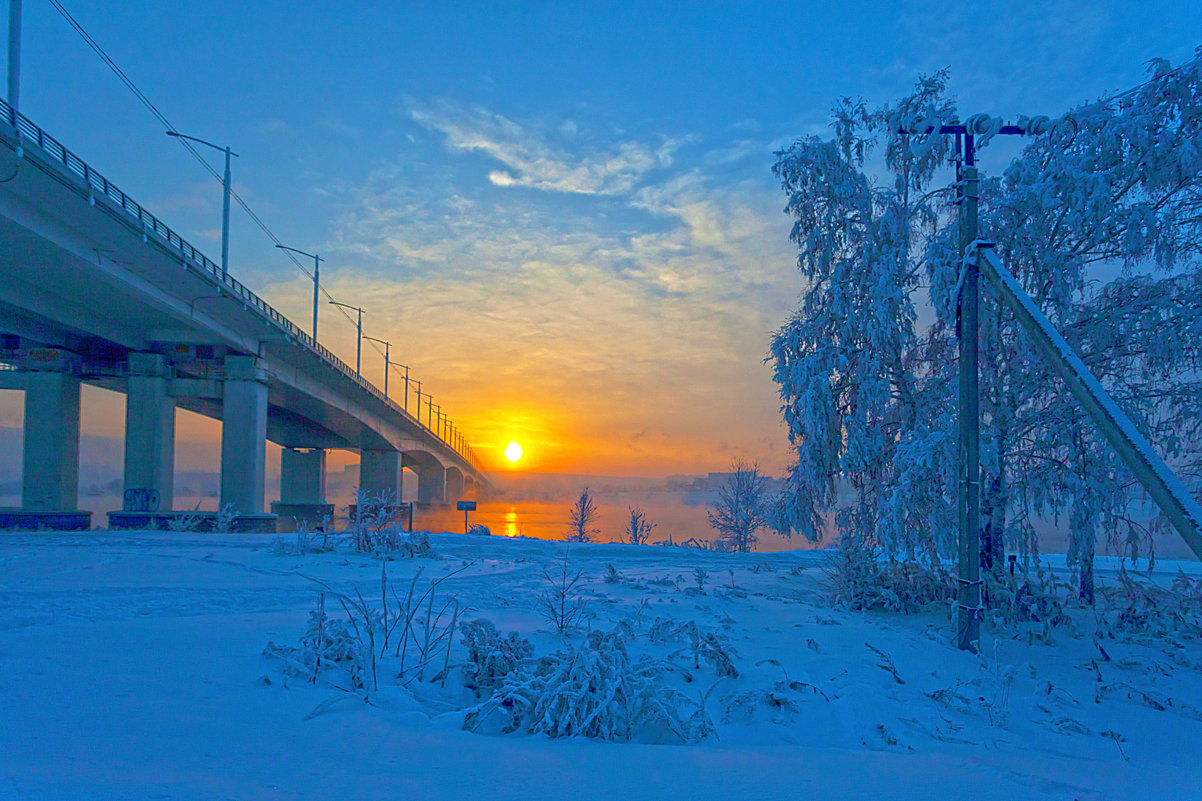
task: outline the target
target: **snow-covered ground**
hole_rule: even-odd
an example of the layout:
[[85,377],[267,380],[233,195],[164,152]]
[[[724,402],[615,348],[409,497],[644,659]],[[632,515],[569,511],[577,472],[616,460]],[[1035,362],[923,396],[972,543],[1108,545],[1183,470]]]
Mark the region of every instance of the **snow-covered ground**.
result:
[[[380,599],[382,561],[341,548],[327,554],[281,555],[267,536],[88,531],[80,534],[0,533],[0,799],[641,799],[910,798],[1045,799],[1197,798],[1202,782],[1202,644],[1096,641],[1084,611],[1048,645],[1026,636],[988,636],[982,658],[954,650],[945,612],[906,615],[848,612],[826,604],[822,552],[800,551],[739,555],[670,548],[575,544],[452,534],[432,535],[433,556],[386,562],[389,584],[402,598],[419,568],[418,590],[454,570],[436,594],[472,606],[463,619],[484,618],[530,639],[536,657],[585,642],[583,631],[559,636],[539,612],[537,599],[566,552],[571,570],[584,569],[579,595],[587,600],[586,628],[622,632],[631,653],[669,659],[680,668],[661,677],[691,703],[702,696],[715,734],[693,744],[614,743],[526,734],[480,734],[462,730],[466,708],[477,702],[460,668],[432,681],[441,663],[403,687],[387,669],[367,702],[335,688],[350,676],[333,668],[313,683],[285,672],[283,660],[263,654],[266,645],[298,646],[321,593],[331,620],[345,617],[336,594]],[[720,677],[712,660],[696,659],[681,626],[691,621],[729,656],[739,677]],[[456,635],[450,663],[466,661],[466,651]]]

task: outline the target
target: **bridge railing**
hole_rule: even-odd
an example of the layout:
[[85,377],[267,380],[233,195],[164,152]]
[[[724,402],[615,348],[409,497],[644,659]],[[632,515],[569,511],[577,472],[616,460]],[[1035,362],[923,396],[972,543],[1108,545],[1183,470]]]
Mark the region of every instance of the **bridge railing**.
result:
[[76,155],[22,114],[15,114],[5,99],[0,99],[0,119],[16,131],[18,147],[28,143],[37,147],[51,161],[62,166],[63,170],[81,181],[87,191],[90,202],[94,204],[98,195],[125,213],[141,232],[146,241],[152,235],[174,252],[178,252],[185,265],[198,268],[227,292],[283,329],[286,335],[318,355],[328,364],[398,413],[411,419],[477,470],[484,471],[471,445],[460,446],[443,438],[437,431],[421,422],[420,415],[412,415],[385,395],[381,390],[353,370],[342,360],[245,286],[227,273],[223,276],[219,266]]

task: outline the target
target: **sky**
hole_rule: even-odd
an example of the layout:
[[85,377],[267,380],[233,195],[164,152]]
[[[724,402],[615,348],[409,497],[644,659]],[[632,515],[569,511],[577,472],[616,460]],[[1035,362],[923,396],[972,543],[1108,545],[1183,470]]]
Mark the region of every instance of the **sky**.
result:
[[[1003,116],[1050,114],[1142,81],[1147,59],[1185,60],[1202,41],[1202,16],[1187,2],[592,3],[210,2],[60,1],[178,130],[234,148],[234,188],[284,244],[323,255],[322,283],[339,301],[364,307],[364,334],[382,339],[475,446],[487,469],[512,469],[501,454],[512,439],[526,450],[520,470],[642,476],[720,471],[741,455],[776,475],[786,462],[788,445],[766,355],[769,337],[797,304],[801,291],[782,193],[771,172],[773,152],[800,135],[826,134],[829,108],[844,95],[878,105],[903,94],[918,75],[948,66],[961,109]],[[24,0],[20,110],[214,259],[220,255],[221,188],[173,139],[46,0]],[[307,330],[313,285],[236,206],[231,223],[230,272]],[[92,389],[85,394],[84,434],[120,436],[122,397]],[[333,307],[322,308],[318,338],[353,364],[356,328]],[[180,453],[216,454],[219,426],[180,414]],[[0,392],[0,427],[22,425],[18,393]],[[363,373],[381,386],[384,357],[365,342]],[[390,392],[403,393],[401,373],[392,373]]]

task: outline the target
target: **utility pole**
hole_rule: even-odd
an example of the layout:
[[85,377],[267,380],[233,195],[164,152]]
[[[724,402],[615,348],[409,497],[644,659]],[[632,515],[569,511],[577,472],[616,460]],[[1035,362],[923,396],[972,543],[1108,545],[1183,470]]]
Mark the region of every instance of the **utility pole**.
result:
[[975,160],[975,143],[972,131],[957,135],[957,189],[959,248],[963,277],[958,309],[959,371],[959,455],[960,488],[958,502],[960,536],[958,544],[957,643],[961,650],[979,650],[981,605],[980,550],[979,361],[979,270],[975,253],[969,258],[972,243],[978,239],[979,180]]
[[957,496],[958,508],[957,645],[962,650],[979,650],[980,621],[982,614],[980,531],[980,505],[981,495],[979,439],[980,433],[979,382],[979,266],[973,243],[978,240],[979,178],[975,160],[975,135],[1021,135],[1046,133],[1051,125],[1046,117],[1022,118],[1016,126],[984,114],[972,116],[966,122],[899,130],[901,134],[923,135],[956,135],[956,182],[958,213],[958,239],[961,268],[960,294],[957,300],[957,337],[959,345],[958,452]]
[[422,382],[415,379],[414,382],[416,386],[416,411],[417,413],[415,417],[420,425],[420,419],[421,401],[422,393],[421,388]]

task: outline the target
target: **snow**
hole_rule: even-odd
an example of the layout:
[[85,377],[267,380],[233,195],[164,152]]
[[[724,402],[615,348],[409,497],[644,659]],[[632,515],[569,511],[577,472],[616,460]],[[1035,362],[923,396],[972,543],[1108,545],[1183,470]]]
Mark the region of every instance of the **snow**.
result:
[[[1090,634],[1090,616],[1077,610],[1078,638],[1061,629],[1051,645],[987,633],[981,658],[953,649],[945,611],[908,615],[850,612],[826,604],[822,551],[720,554],[690,549],[432,534],[433,557],[387,561],[388,576],[402,594],[419,567],[426,582],[470,565],[441,584],[499,630],[529,638],[538,656],[587,641],[583,631],[560,637],[538,613],[538,598],[565,554],[580,580],[594,632],[609,632],[623,620],[639,633],[628,647],[653,651],[646,631],[657,617],[714,635],[728,647],[740,676],[720,678],[702,660],[683,691],[692,698],[714,686],[705,703],[718,735],[687,746],[614,743],[526,734],[486,735],[461,730],[469,695],[460,680],[381,685],[370,706],[352,695],[309,717],[338,691],[282,675],[280,662],[264,655],[266,643],[298,645],[320,592],[379,593],[382,561],[344,548],[323,554],[283,555],[264,536],[141,532],[5,533],[0,538],[0,799],[109,799],[626,798],[918,798],[968,796],[984,799],[1194,798],[1202,776],[1195,754],[1202,724],[1202,644],[1186,639],[1173,661],[1153,642],[1102,641],[1106,660]],[[1158,575],[1173,576],[1179,564],[1158,563]],[[457,636],[452,663],[467,659]],[[342,616],[341,607],[326,601],[331,618]],[[709,573],[698,591],[695,568]],[[1172,701],[1158,711],[1146,698]],[[1098,560],[1099,579],[1114,565]]]

